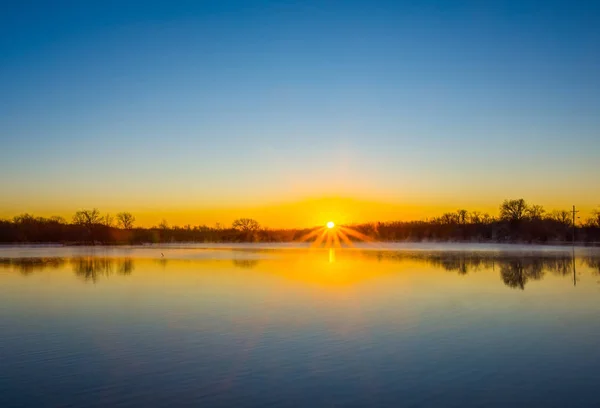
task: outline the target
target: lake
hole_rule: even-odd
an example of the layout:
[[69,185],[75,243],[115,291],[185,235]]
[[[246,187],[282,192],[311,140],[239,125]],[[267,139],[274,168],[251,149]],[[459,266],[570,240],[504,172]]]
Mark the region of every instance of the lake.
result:
[[600,280],[600,253],[598,249],[497,245],[367,244],[349,249],[314,249],[293,245],[176,245],[133,247],[0,247],[0,407],[76,406],[80,407],[189,405],[211,407],[381,406],[574,407],[600,406]]

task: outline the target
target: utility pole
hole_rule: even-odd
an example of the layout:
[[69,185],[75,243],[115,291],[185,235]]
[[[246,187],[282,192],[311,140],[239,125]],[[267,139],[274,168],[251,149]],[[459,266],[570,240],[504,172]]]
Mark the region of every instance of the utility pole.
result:
[[575,287],[576,285],[576,277],[575,256],[575,244],[576,222],[576,213],[578,212],[575,207],[575,205],[573,205],[572,216],[573,216],[572,223],[573,223],[572,228],[573,228],[572,235],[572,257],[573,277],[573,281]]
[[572,261],[573,277],[573,281],[575,287],[576,285],[577,280],[576,276],[576,272],[575,255],[575,249],[573,246],[572,251]]
[[572,223],[573,224],[572,227],[573,228],[572,233],[572,243],[573,247],[575,246],[575,242],[576,224],[576,213],[580,211],[577,211],[575,205],[573,205],[572,216],[573,216]]

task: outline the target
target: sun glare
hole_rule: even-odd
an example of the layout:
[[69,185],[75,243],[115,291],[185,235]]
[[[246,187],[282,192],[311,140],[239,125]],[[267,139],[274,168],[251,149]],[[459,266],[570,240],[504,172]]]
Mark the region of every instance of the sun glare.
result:
[[336,225],[333,221],[329,221],[323,226],[312,229],[307,233],[298,239],[299,242],[303,242],[313,240],[310,247],[318,248],[323,245],[327,248],[332,248],[353,247],[353,240],[356,240],[366,242],[373,242],[374,239],[351,227],[340,225]]

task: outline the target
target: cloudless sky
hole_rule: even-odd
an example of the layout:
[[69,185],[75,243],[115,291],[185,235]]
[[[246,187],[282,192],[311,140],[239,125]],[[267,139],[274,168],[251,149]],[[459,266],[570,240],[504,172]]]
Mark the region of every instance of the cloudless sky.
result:
[[157,224],[162,217],[177,223],[230,222],[234,216],[254,216],[271,226],[309,225],[330,216],[349,221],[419,218],[462,207],[495,212],[503,198],[524,198],[552,209],[576,205],[589,212],[600,203],[600,2],[588,1],[389,1],[342,1],[298,2],[220,1],[148,2],[112,1],[10,1],[0,5],[0,218],[27,211],[42,215],[67,215],[81,208],[98,207],[104,211],[130,210],[143,225]]

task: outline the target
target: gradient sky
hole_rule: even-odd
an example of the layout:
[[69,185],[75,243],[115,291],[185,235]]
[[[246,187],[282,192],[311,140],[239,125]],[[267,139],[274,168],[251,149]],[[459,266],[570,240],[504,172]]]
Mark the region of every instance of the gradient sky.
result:
[[40,215],[68,215],[81,208],[97,207],[104,211],[130,210],[142,225],[153,225],[165,218],[173,224],[228,223],[237,216],[253,216],[269,226],[301,226],[324,222],[330,217],[342,222],[421,218],[462,207],[495,213],[503,198],[524,198],[552,209],[577,205],[586,213],[600,204],[600,2],[512,1],[492,2],[402,1],[276,2],[224,1],[148,2],[108,1],[14,1],[0,7],[0,218],[27,211]]

